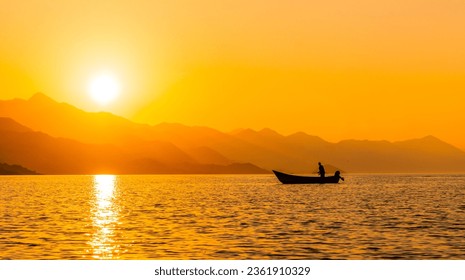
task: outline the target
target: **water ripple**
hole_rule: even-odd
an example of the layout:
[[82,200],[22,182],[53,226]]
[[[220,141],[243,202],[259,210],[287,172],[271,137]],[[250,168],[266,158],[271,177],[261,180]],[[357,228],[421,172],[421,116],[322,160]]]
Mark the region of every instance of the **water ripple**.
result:
[[338,185],[292,186],[279,185],[273,176],[226,175],[214,176],[106,176],[9,176],[0,178],[0,259],[461,259],[465,258],[465,203],[465,176],[376,175],[346,176],[346,182]]

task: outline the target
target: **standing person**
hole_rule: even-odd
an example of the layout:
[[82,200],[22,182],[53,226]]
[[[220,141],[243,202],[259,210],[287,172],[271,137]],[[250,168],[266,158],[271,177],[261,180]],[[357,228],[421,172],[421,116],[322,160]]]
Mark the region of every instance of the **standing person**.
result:
[[325,176],[325,171],[324,166],[320,163],[322,162],[318,162],[319,167],[319,171],[318,172],[320,176],[320,177],[324,178]]

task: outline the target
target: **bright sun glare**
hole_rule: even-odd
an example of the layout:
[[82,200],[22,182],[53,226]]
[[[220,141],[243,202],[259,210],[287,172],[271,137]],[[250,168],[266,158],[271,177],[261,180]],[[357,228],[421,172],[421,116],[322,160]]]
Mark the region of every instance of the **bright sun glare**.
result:
[[97,76],[92,79],[89,84],[89,93],[94,101],[101,105],[105,105],[115,100],[118,96],[120,91],[120,87],[118,82],[113,75],[106,74],[101,75]]

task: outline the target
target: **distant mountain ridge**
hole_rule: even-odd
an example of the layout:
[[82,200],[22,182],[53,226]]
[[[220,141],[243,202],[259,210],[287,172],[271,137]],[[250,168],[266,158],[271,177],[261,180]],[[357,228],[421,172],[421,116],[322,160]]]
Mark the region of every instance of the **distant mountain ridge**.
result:
[[[114,170],[119,173],[263,173],[275,169],[293,173],[313,173],[318,161],[331,165],[348,172],[465,172],[465,152],[458,149],[432,136],[400,142],[348,140],[332,143],[325,141],[319,137],[300,132],[285,136],[267,128],[259,131],[244,128],[227,134],[211,128],[165,123],[153,126],[136,123],[110,113],[88,113],[66,103],[59,103],[43,94],[36,94],[28,100],[17,99],[0,102],[0,127],[3,131],[0,149],[0,161],[18,163],[43,173],[86,173],[98,170]],[[20,161],[9,161],[2,159],[8,156],[12,160]],[[31,155],[22,155],[26,149]],[[35,145],[37,150],[27,148]],[[76,157],[75,163],[71,162],[72,157]]]
[[29,129],[23,129],[24,127],[10,119],[0,118],[0,160],[6,162],[14,162],[38,171],[43,174],[94,174],[98,173],[131,174],[150,174],[209,173],[267,173],[267,171],[248,163],[232,163],[224,165],[212,164],[201,164],[192,159],[170,143],[154,142],[146,149],[146,153],[139,153],[144,147],[132,150],[128,148],[124,149],[115,145],[107,144],[89,144],[65,138],[53,137],[41,132],[37,132]]

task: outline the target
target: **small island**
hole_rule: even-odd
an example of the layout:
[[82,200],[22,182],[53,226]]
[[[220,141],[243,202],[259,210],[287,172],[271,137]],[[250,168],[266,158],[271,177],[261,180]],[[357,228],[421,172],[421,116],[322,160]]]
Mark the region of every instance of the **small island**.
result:
[[4,163],[0,163],[0,175],[38,175],[40,174],[36,172],[28,169],[22,166],[18,165],[11,165]]

